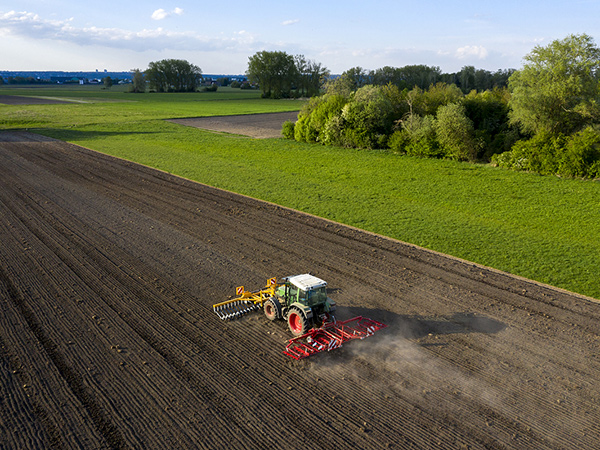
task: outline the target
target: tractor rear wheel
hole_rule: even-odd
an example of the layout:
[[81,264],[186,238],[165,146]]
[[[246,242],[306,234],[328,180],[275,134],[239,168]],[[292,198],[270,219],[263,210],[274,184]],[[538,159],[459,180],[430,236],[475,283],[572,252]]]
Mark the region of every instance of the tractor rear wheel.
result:
[[302,335],[306,333],[309,329],[311,324],[301,310],[297,308],[293,308],[289,311],[287,319],[289,328],[293,335],[297,337]]
[[281,318],[281,307],[278,301],[271,299],[265,301],[263,306],[265,315],[270,321],[273,321]]

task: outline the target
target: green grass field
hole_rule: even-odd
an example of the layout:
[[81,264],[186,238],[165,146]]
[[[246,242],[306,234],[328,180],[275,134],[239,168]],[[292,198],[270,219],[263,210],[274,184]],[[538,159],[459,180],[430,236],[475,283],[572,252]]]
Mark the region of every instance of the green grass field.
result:
[[573,180],[507,171],[489,166],[400,156],[384,151],[351,150],[298,143],[281,139],[259,140],[209,132],[165,122],[164,118],[173,118],[299,110],[302,102],[290,100],[263,100],[257,92],[223,89],[215,93],[177,94],[126,94],[115,87],[109,91],[80,86],[68,88],[0,89],[0,94],[32,95],[74,99],[79,103],[56,105],[17,106],[0,105],[0,129],[27,129],[160,169],[211,185],[259,198],[304,211],[600,299],[600,182]]

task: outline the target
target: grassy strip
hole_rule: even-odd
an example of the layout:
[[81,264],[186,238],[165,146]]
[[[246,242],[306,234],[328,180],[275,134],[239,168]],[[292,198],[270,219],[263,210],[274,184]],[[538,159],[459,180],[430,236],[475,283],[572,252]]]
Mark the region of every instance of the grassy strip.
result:
[[228,93],[210,98],[208,93],[161,99],[146,95],[143,102],[101,102],[92,104],[0,107],[0,129],[16,110],[24,111],[37,132],[154,167],[211,185],[267,200],[341,222],[594,297],[600,299],[600,182],[569,180],[507,171],[488,166],[396,156],[388,152],[341,149],[296,143],[279,139],[257,140],[213,133],[164,122],[162,118],[249,112],[268,112],[298,109],[299,103],[266,101],[257,98],[240,98]]

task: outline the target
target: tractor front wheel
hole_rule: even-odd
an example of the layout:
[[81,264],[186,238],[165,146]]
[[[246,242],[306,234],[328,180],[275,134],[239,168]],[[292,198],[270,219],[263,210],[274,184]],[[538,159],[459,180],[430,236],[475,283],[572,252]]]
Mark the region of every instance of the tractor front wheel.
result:
[[305,316],[302,311],[297,308],[292,308],[288,315],[288,325],[290,330],[295,337],[300,336],[306,333],[310,329],[310,324],[308,320]]
[[272,299],[264,301],[264,312],[266,317],[271,321],[273,321],[281,318],[281,307],[277,301]]

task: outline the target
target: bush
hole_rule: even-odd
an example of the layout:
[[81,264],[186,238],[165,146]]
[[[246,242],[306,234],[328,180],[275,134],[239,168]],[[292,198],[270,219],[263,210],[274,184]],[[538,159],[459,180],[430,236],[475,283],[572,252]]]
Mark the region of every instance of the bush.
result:
[[525,170],[547,175],[553,174],[567,177],[590,178],[600,178],[600,131],[592,127],[588,127],[570,136],[559,135],[555,136],[548,132],[540,132],[530,139],[517,142],[510,151],[494,156],[491,161],[501,167],[517,170]]
[[[347,101],[345,97],[334,94],[311,98],[307,104],[299,114],[298,122],[296,124],[295,135],[295,139],[302,142],[318,142],[325,143],[322,134],[325,129],[327,124],[332,118],[340,115],[343,108]],[[335,143],[328,142],[332,144],[338,145]]]
[[510,151],[497,155],[492,156],[492,162],[501,167],[517,170],[522,170],[535,172],[543,175],[556,174],[558,169],[558,157],[562,151],[565,139],[563,135],[555,136],[546,132],[540,132],[532,138],[528,140],[521,140],[516,143]]
[[497,153],[501,153],[509,150],[519,137],[518,128],[509,125],[508,112],[508,99],[509,95],[507,89],[493,89],[495,90],[480,92],[472,91],[464,97],[462,104],[464,105],[466,116],[472,121],[477,141],[482,144],[479,152],[477,156],[478,159],[489,161],[492,155]]
[[441,82],[430,86],[428,90],[423,90],[419,88],[414,88],[408,93],[407,98],[411,105],[412,109],[412,113],[423,116],[430,115],[436,115],[439,108],[446,105],[460,101],[463,96],[462,91],[454,84],[447,84]]
[[340,145],[350,148],[363,148],[370,149],[377,148],[377,142],[378,144],[377,136],[364,129],[348,127],[343,129],[341,137]]
[[592,127],[586,127],[585,129],[569,137],[566,142],[564,149],[558,161],[558,174],[564,176],[584,178],[595,178],[600,177],[600,132]]
[[231,82],[230,85],[231,88],[239,88],[241,87],[241,83],[239,81],[235,80]]
[[478,151],[481,146],[479,141],[475,137],[475,133],[473,123],[466,115],[464,106],[457,103],[442,106],[438,109],[437,120],[435,126],[437,139],[443,150],[445,156],[458,160],[469,161],[473,161],[477,158]]
[[392,100],[400,95],[396,87],[366,85],[358,89],[343,108],[342,113],[342,118],[344,122],[344,138],[348,147],[365,148],[384,148],[387,144],[387,137],[391,134],[394,123],[399,117],[399,109]]
[[323,129],[321,142],[326,145],[346,146],[344,135],[344,122],[340,115],[335,115],[330,118],[325,125],[324,129]]
[[388,147],[395,152],[405,154],[407,145],[410,143],[410,137],[408,133],[404,130],[396,130],[390,137],[388,141]]
[[402,129],[394,132],[390,138],[388,144],[391,149],[412,156],[440,157],[444,156],[443,150],[438,143],[436,135],[436,119],[430,115],[423,117],[415,115],[411,115],[402,121]]
[[289,139],[294,140],[295,123],[289,120],[283,123],[282,129],[282,133],[285,138]]

